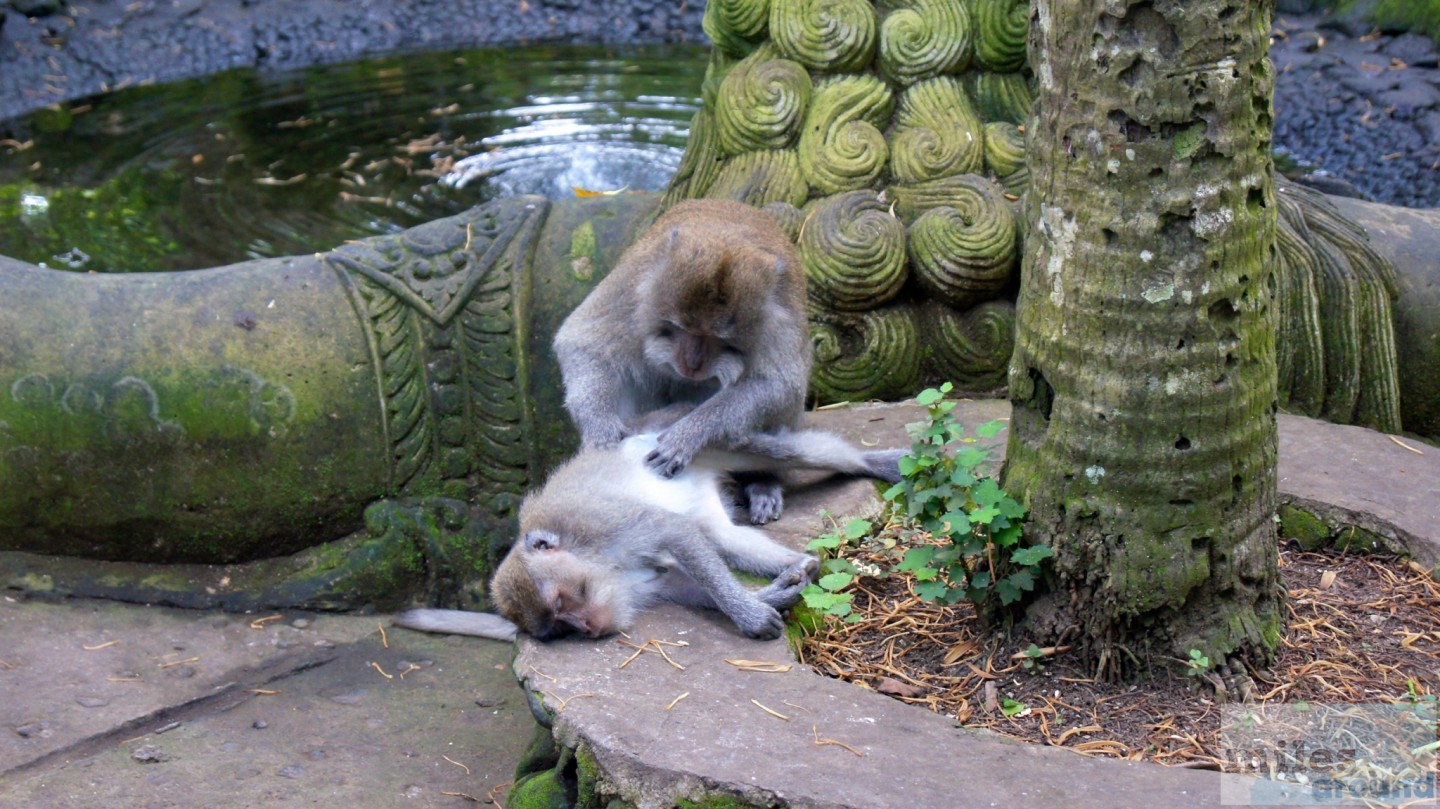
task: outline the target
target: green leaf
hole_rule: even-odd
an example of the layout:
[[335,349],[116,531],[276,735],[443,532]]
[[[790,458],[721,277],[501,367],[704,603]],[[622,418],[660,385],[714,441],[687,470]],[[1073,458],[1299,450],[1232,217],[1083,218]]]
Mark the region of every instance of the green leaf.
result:
[[996,504],[1007,518],[1014,520],[1018,520],[1024,516],[1026,512],[1025,505],[1008,496]]
[[1003,421],[993,420],[980,425],[976,429],[976,433],[983,438],[990,438],[995,436],[1005,429],[1006,425]]
[[967,446],[960,449],[955,455],[957,465],[966,469],[972,469],[987,460],[989,453],[985,450],[974,447]]
[[903,571],[914,571],[929,565],[934,554],[935,548],[927,545],[908,549],[905,554],[897,569]]
[[995,532],[991,538],[994,543],[1001,547],[1009,547],[1015,544],[1021,536],[1021,525],[1017,523],[1007,525],[1001,530]]
[[842,603],[837,603],[826,611],[827,614],[839,617],[849,616],[852,612],[853,606],[848,600]]
[[1054,553],[1052,548],[1042,545],[1037,545],[1024,548],[1019,548],[1012,552],[1011,561],[1018,565],[1029,566],[1036,566],[1045,559],[1053,557]]
[[914,570],[913,575],[917,581],[926,582],[934,581],[938,580],[939,575],[939,571],[931,567],[922,567]]
[[1002,605],[1009,605],[1014,603],[1020,599],[1021,595],[1021,591],[1012,583],[1007,579],[997,582],[996,591]]
[[998,508],[990,507],[976,509],[970,513],[969,518],[972,524],[988,525],[1000,513]]
[[841,546],[843,540],[838,534],[828,533],[820,536],[810,541],[807,545],[807,550],[834,550]]
[[844,617],[844,621],[847,623],[857,623],[864,620],[865,616],[859,613],[851,614]]
[[950,477],[950,482],[956,486],[967,489],[975,484],[978,480],[969,469],[961,467],[957,467]]
[[851,573],[836,572],[821,577],[818,582],[819,586],[829,591],[838,591],[849,585],[855,579]]
[[948,588],[942,582],[934,581],[916,583],[914,587],[915,594],[923,601],[928,603],[932,603],[938,600],[944,600]]
[[1033,590],[1035,582],[1031,571],[1027,569],[1021,569],[1007,576],[1007,580],[1020,590],[1028,592]]
[[1021,713],[1027,709],[1027,706],[1022,702],[1009,698],[1002,698],[1001,703],[1001,710],[1004,715],[1008,717],[1014,716]]
[[993,478],[985,478],[971,489],[971,495],[977,504],[984,506],[994,506],[1007,496]]
[[837,557],[824,560],[821,564],[821,569],[826,573],[849,573],[853,575],[857,573],[857,569],[853,563],[846,559]]
[[928,406],[942,399],[944,395],[943,391],[932,388],[927,388],[919,393],[916,397],[916,401],[921,405]]
[[970,532],[971,524],[970,518],[965,511],[957,509],[946,513],[940,519],[949,525],[949,529],[948,533],[952,535]]
[[917,470],[921,468],[921,462],[913,455],[907,455],[901,457],[898,462],[899,469],[902,475],[906,477],[912,476]]
[[852,540],[861,538],[872,532],[872,524],[867,520],[856,518],[848,522],[844,528],[844,533],[847,538]]

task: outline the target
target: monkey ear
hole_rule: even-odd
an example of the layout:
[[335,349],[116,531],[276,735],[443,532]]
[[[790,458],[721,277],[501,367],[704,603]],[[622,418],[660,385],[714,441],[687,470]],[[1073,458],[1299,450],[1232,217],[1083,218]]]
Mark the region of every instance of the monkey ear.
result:
[[531,552],[538,552],[549,551],[558,549],[560,543],[557,535],[551,532],[542,530],[532,530],[524,535],[521,539],[524,549]]

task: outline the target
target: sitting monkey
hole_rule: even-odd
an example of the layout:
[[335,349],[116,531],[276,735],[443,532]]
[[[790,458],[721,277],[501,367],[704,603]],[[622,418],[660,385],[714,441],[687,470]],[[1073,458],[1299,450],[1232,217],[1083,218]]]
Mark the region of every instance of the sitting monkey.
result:
[[[565,389],[565,405],[586,448],[610,448],[630,434],[626,422],[677,402],[696,405],[691,412],[661,433],[644,461],[666,478],[678,474],[705,448],[724,448],[748,435],[796,427],[803,409],[813,356],[807,325],[805,275],[794,246],[770,215],[736,201],[701,199],[677,203],[622,255],[615,267],[565,320],[553,339]],[[784,502],[777,477],[765,472],[740,477],[752,523],[763,524],[779,517]]]

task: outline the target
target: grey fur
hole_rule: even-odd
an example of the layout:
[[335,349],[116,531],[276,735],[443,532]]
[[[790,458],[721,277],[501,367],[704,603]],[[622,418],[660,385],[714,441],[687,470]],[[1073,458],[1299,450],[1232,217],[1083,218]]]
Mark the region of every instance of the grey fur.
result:
[[[666,478],[680,473],[702,449],[724,446],[748,434],[798,426],[813,357],[805,311],[805,276],[793,245],[768,215],[744,204],[722,200],[691,200],[674,206],[620,258],[616,266],[562,324],[553,341],[565,386],[565,405],[586,447],[610,448],[630,433],[627,423],[678,403],[694,406],[664,430],[645,463]],[[784,497],[774,477],[762,473],[744,482],[752,522],[759,524],[778,518]],[[705,370],[691,377],[682,368],[686,345],[703,345],[710,360]]]

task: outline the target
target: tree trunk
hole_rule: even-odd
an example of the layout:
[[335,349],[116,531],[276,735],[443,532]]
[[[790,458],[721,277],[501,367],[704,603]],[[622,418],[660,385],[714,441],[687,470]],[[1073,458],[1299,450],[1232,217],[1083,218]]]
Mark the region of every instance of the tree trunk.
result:
[[1142,672],[1198,649],[1218,664],[1233,653],[1255,662],[1269,661],[1283,626],[1283,592],[1279,582],[1274,517],[1276,509],[1275,202],[1271,150],[1273,72],[1266,55],[1272,0],[1038,0],[1033,7],[1030,50],[1039,90],[1029,135],[1030,187],[1016,348],[1009,378],[1013,412],[1005,485],[1029,507],[1028,541],[1054,547],[1051,572],[1025,607],[1025,625],[1039,639],[1066,639],[1107,678]]

